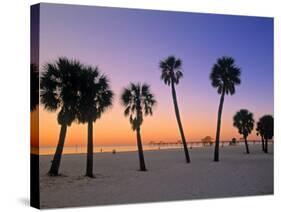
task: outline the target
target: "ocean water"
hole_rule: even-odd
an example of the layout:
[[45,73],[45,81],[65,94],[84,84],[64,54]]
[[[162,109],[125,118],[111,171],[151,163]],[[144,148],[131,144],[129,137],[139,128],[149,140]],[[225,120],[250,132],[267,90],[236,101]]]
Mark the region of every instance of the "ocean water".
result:
[[[108,146],[110,145],[104,146],[106,145],[102,146],[94,146],[94,152],[96,153],[111,152],[115,151],[116,153],[120,152],[137,151],[137,146],[135,145],[116,145]],[[156,144],[153,145],[149,144],[145,144],[144,143],[143,148],[144,151],[153,150],[178,149],[182,149],[183,148],[182,144],[160,144],[162,145]],[[74,146],[65,146],[63,152],[63,154],[75,154],[86,153],[87,151],[87,146],[76,145]],[[37,148],[33,148],[30,150],[34,153],[42,155],[51,155],[55,153],[56,147],[40,147],[39,149]],[[205,144],[205,145],[201,142],[189,142],[188,144],[188,148],[199,148],[205,146],[210,146],[209,144]],[[223,146],[230,146],[229,142],[221,142],[220,145]],[[249,144],[255,144],[259,145],[260,141],[249,141]],[[240,142],[235,145],[244,145],[244,142]],[[214,144],[211,145],[214,146]]]
[[[112,146],[98,146],[94,147],[94,152],[96,153],[111,152],[115,151],[116,153],[121,152],[137,151],[137,146],[135,145],[116,145]],[[63,154],[74,154],[85,153],[87,152],[87,148],[86,146],[82,146],[76,145],[78,146],[65,146],[63,150]],[[143,145],[143,149],[144,151],[151,150],[171,149],[178,149],[182,148],[182,145],[174,145],[159,146],[147,145]],[[40,147],[39,152],[40,155],[51,155],[55,153],[56,147]]]

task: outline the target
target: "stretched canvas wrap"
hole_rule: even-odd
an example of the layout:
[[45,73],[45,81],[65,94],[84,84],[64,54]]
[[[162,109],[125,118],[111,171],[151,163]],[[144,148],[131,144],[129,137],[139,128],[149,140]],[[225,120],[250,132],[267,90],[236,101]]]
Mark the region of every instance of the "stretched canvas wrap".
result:
[[273,123],[273,18],[134,9],[40,3],[31,7],[31,105],[30,109],[31,123],[31,206],[38,208],[52,208],[86,206],[216,198],[273,194],[273,149],[274,144]]

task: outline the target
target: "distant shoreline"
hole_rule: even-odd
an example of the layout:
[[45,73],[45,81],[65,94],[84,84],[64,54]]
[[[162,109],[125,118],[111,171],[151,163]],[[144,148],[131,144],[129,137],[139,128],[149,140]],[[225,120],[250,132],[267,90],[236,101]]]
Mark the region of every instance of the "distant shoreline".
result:
[[[136,145],[118,145],[114,146],[109,145],[107,146],[100,146],[94,147],[94,152],[95,154],[106,153],[112,153],[114,150],[116,153],[125,152],[134,152],[138,151]],[[179,149],[183,149],[183,148],[182,144],[164,144],[160,145],[154,144],[153,145],[149,144],[145,144],[143,145],[144,151],[155,151],[164,150]],[[66,146],[65,145],[63,154],[65,155],[78,154],[84,154],[88,151],[86,146],[80,146],[76,145],[78,146]],[[55,151],[55,147],[32,147],[31,152],[31,154],[40,155],[53,155]],[[213,142],[211,146],[209,143],[199,142],[189,142],[188,145],[189,149],[196,148],[213,147],[214,143]],[[244,145],[244,141],[237,142],[236,144],[232,145],[228,141],[224,141],[220,143],[221,147],[232,146]],[[251,140],[253,141],[247,141],[252,145],[261,145],[261,141],[255,141]],[[272,141],[268,142],[272,144]]]

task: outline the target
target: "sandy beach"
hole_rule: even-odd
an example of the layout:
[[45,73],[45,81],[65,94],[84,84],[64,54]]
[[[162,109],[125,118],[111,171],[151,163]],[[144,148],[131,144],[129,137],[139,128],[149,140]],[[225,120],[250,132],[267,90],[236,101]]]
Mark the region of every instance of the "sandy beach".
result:
[[82,154],[63,155],[61,163],[60,172],[64,175],[59,177],[50,177],[46,174],[50,166],[52,156],[40,156],[40,188],[41,208],[68,207],[95,205],[120,204],[163,201],[182,200],[229,197],[255,195],[262,195],[273,194],[273,146],[269,144],[269,154],[262,153],[260,144],[251,144],[250,149],[251,153],[246,155],[244,146],[229,146],[220,148],[220,162],[213,162],[213,147],[194,148],[190,150],[190,154],[192,162],[186,165],[182,149],[145,151],[145,159],[148,170],[147,172],[142,172],[138,171],[138,157],[137,152],[124,152],[115,154],[109,153],[102,153],[94,154],[94,172],[97,178],[93,179],[85,177],[86,155]]

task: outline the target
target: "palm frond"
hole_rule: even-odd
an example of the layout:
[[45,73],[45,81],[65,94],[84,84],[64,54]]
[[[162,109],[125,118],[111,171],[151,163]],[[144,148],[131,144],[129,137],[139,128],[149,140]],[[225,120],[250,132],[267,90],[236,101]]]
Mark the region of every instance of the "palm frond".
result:
[[183,75],[183,74],[181,70],[182,66],[182,61],[179,59],[178,59],[171,55],[172,56],[169,56],[163,60],[161,60],[159,66],[161,70],[161,80],[163,80],[165,84],[169,85],[172,83],[178,84],[181,77],[182,79]]
[[124,113],[125,116],[129,116],[129,120],[131,124],[133,130],[136,130],[142,124],[143,120],[143,114],[146,115],[152,115],[153,106],[157,103],[153,95],[150,90],[150,86],[148,84],[144,83],[145,84],[137,83],[130,83],[128,87],[124,88],[120,98],[122,106],[125,108]]
[[257,125],[257,129],[258,133],[266,139],[272,139],[274,135],[274,119],[272,115],[265,115],[260,118],[258,123]]
[[233,118],[233,126],[235,126],[238,130],[239,133],[246,137],[250,134],[254,127],[254,121],[253,114],[247,110],[245,109],[241,109],[241,110],[237,112]]
[[209,77],[211,81],[213,87],[216,88],[218,93],[221,94],[223,90],[224,90],[226,94],[230,94],[231,95],[235,94],[235,86],[240,84],[241,82],[241,78],[240,80],[241,74],[241,70],[235,65],[235,61],[233,58],[224,56],[225,57],[219,58],[218,57],[216,64],[213,65],[212,70]]
[[93,67],[89,66],[84,68],[83,68],[80,74],[79,81],[80,79],[79,99],[78,110],[79,112],[77,117],[79,122],[85,123],[84,122],[95,121],[101,117],[103,113],[107,111],[112,105],[114,94],[110,87],[110,83],[108,77],[105,75],[100,73],[98,67]]

